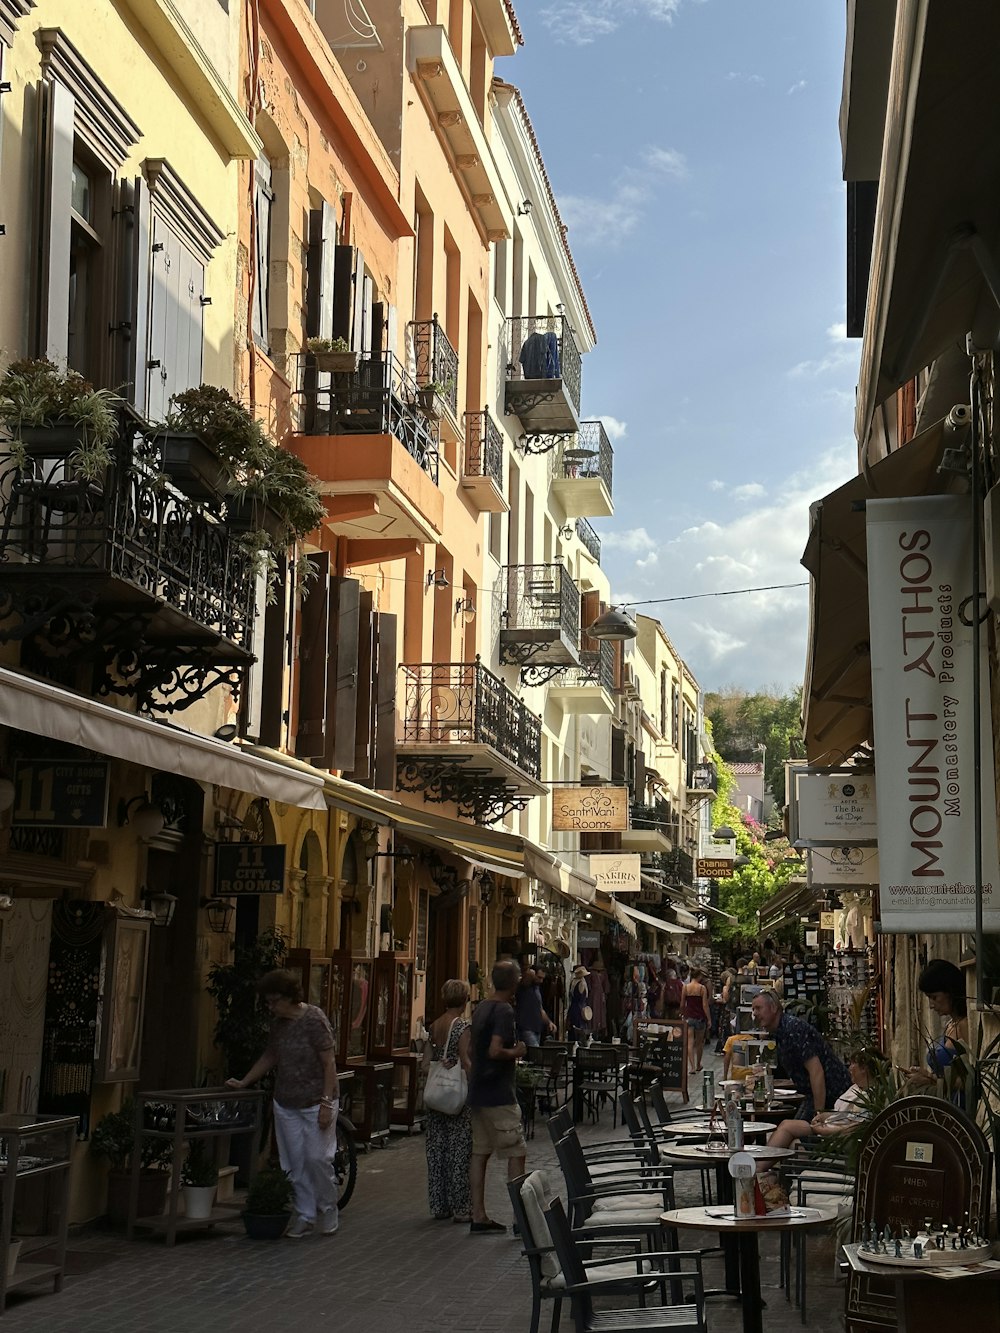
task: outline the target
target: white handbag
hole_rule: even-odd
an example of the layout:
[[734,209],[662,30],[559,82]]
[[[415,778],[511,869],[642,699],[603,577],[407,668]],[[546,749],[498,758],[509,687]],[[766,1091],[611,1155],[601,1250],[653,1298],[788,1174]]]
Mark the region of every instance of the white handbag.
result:
[[[425,1084],[423,1097],[425,1108],[447,1115],[457,1115],[464,1109],[467,1099],[468,1089],[466,1073],[457,1059],[451,1067],[446,1066],[443,1060],[432,1060]],[[444,1045],[444,1051],[447,1052],[455,1024],[458,1020],[454,1019]]]

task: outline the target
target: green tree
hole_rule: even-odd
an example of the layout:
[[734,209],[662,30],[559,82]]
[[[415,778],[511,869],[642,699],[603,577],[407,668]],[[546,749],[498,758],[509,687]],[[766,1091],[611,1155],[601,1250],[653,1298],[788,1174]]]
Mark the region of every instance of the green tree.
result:
[[728,762],[756,760],[761,746],[765,747],[765,783],[779,805],[783,803],[784,765],[785,759],[801,756],[801,689],[785,695],[770,691],[751,694],[734,685],[705,695],[705,715],[711,724],[714,741],[719,754]]

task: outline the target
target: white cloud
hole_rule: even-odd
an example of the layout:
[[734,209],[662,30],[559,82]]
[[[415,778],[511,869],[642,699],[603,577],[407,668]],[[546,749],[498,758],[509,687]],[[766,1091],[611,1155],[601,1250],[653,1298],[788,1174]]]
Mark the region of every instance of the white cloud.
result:
[[726,489],[726,483],[719,479],[714,479],[709,482],[709,489],[714,492],[719,492]]
[[804,360],[791,367],[787,373],[790,378],[813,378],[843,369],[849,366],[857,367],[860,355],[860,341],[847,338],[845,322],[839,320],[826,328],[827,347],[823,354],[815,358]]
[[685,156],[676,149],[653,146],[648,146],[643,150],[642,157],[645,164],[654,172],[677,180],[685,180],[689,174]]
[[[850,440],[809,461],[774,494],[757,494],[757,482],[732,488],[748,492],[739,507],[706,499],[706,516],[667,536],[653,536],[643,527],[603,537],[614,601],[660,598],[687,598],[635,609],[659,618],[703,687],[710,690],[736,679],[751,689],[777,682],[792,689],[801,682],[804,662],[808,599],[806,586],[730,596],[698,596],[747,588],[808,582],[799,560],[807,540],[809,504],[856,474],[856,456]],[[627,599],[619,589],[619,573],[632,592]]]
[[609,438],[613,444],[616,444],[626,436],[628,424],[610,415],[599,415],[598,418],[602,423]]
[[787,95],[791,96],[801,91],[807,87],[807,81],[803,79],[797,81],[790,86],[787,91]]
[[763,86],[765,80],[761,75],[754,73],[748,73],[737,71],[729,71],[726,76],[726,81],[740,82],[756,86]]
[[570,194],[558,196],[559,208],[574,245],[616,245],[629,236],[640,222],[657,186],[664,181],[679,183],[688,179],[689,169],[685,155],[675,148],[647,144],[639,153],[639,164],[626,164],[610,180],[608,194],[598,196]]
[[588,44],[615,31],[626,20],[633,17],[649,18],[670,24],[684,0],[552,0],[542,14],[542,19],[559,41],[582,45]]
[[755,483],[747,483],[733,488],[731,493],[733,498],[738,501],[744,501],[761,497],[765,494],[765,489],[762,484],[754,482]]

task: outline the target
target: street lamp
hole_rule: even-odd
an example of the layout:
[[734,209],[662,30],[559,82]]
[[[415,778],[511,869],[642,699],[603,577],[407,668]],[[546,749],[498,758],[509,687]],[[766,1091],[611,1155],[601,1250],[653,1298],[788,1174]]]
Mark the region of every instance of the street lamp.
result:
[[762,822],[764,818],[764,810],[766,794],[766,764],[767,748],[765,743],[761,742],[756,745],[756,749],[761,755],[761,818]]

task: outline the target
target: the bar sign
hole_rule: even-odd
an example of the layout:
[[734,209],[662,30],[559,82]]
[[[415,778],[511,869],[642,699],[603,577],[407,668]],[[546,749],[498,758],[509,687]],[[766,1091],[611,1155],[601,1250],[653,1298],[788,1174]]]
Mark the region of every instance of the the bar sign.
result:
[[12,825],[24,827],[78,828],[83,827],[104,828],[107,823],[110,763],[106,761],[84,761],[53,759],[16,760],[14,768],[15,802],[12,814]]
[[221,843],[216,846],[215,869],[215,897],[258,895],[280,895],[284,888],[286,853],[286,844]]

